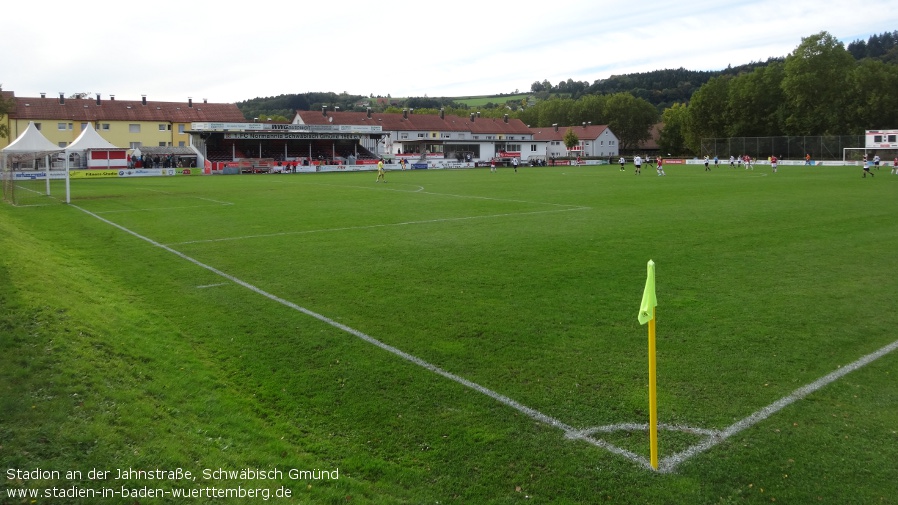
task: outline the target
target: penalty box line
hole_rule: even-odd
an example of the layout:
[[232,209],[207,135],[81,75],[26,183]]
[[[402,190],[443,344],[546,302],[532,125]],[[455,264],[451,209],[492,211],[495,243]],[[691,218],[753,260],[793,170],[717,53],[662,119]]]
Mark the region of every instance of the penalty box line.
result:
[[525,406],[510,398],[439,367],[357,330],[318,313],[277,296],[187,255],[76,205],[71,206],[130,235],[162,249],[262,296],[332,326],[428,370],[492,398],[522,413],[535,420],[562,430],[573,438],[580,438],[576,429],[554,418],[529,407]]
[[319,229],[251,235],[210,239],[203,239],[173,243],[168,245],[180,245],[208,243],[286,236],[320,233],[395,227],[470,220],[520,216],[566,212],[590,209],[586,207],[577,207],[568,209],[508,213],[450,218],[444,218],[425,220],[409,221],[394,223]]
[[329,232],[335,232],[404,226],[483,219],[534,215],[586,210],[591,210],[591,207],[543,202],[536,202],[469,195],[461,195],[445,193],[437,193],[425,191],[423,186],[414,186],[420,189],[413,192],[394,189],[373,188],[365,186],[350,186],[321,183],[305,183],[311,185],[345,188],[351,188],[371,191],[378,190],[394,191],[457,198],[464,198],[503,202],[519,203],[557,207],[553,210],[535,211],[527,211],[449,218],[443,218],[392,223],[320,229],[229,237],[224,237],[213,239],[204,239],[167,244],[172,246],[205,243],[209,243],[307,234]]

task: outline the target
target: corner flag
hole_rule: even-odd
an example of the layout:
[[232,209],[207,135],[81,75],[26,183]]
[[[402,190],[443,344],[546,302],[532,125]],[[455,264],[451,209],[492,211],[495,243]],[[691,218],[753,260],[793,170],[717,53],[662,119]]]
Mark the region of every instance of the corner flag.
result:
[[650,259],[647,264],[647,277],[642,300],[640,307],[638,318],[639,323],[643,325],[654,318],[654,308],[657,304],[655,289],[655,263]]
[[649,419],[650,457],[650,464],[656,471],[659,467],[658,454],[657,425],[656,359],[655,340],[655,329],[656,325],[655,316],[655,308],[657,304],[655,289],[655,263],[650,259],[647,264],[647,278],[638,318],[641,325],[648,323],[649,396]]

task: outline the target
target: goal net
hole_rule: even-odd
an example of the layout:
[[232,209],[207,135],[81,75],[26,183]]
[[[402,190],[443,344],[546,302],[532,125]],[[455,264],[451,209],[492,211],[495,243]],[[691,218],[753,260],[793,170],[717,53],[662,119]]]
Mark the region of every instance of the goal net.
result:
[[843,163],[846,165],[853,165],[858,166],[862,165],[865,155],[872,169],[874,166],[874,161],[878,155],[880,162],[880,167],[885,166],[892,168],[894,161],[898,155],[898,148],[878,148],[874,149],[866,148],[843,148]]
[[0,179],[2,179],[2,197],[4,202],[17,206],[50,205],[65,202],[65,183],[66,175],[64,163],[58,152],[30,152],[28,153],[4,153],[0,159]]

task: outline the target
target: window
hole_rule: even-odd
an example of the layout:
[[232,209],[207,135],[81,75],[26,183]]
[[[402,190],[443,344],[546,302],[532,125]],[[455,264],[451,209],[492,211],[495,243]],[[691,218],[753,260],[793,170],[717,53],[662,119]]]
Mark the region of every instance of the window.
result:
[[186,141],[179,141],[178,146],[179,147],[186,147],[185,142]]
[[166,131],[167,124],[159,124],[158,127],[159,131]]
[[81,131],[83,131],[88,128],[87,127],[88,123],[86,122],[82,122],[81,124],[80,122],[80,127]]
[[537,145],[535,144],[531,144],[530,149],[531,152],[537,152]]
[[66,123],[58,123],[58,130],[66,130]]
[[423,133],[418,133],[417,136],[417,138],[423,138],[427,135]]
[[35,123],[35,128],[40,131],[41,129],[41,123]]
[[166,142],[160,142],[157,144],[161,147],[166,147]]
[[142,143],[140,142],[130,142],[130,149],[138,149],[142,147]]
[[67,143],[63,141],[58,143],[58,147],[63,148],[65,148],[67,145]]
[[895,134],[892,134],[888,135],[888,142],[891,143],[896,143],[896,138],[898,138]]
[[109,131],[110,129],[110,124],[108,123],[104,123],[101,125],[101,129],[105,131]]
[[185,132],[185,125],[183,124],[179,124],[178,127],[178,133],[180,134],[184,134]]
[[129,124],[129,133],[139,134],[141,131],[140,124]]

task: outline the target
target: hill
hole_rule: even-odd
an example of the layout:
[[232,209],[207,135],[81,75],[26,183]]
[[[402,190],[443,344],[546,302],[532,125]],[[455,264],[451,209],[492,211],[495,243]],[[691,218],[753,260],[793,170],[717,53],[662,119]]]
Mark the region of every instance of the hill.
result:
[[[406,107],[418,109],[436,109],[443,107],[463,109],[471,107],[487,108],[503,107],[510,102],[530,104],[556,96],[561,96],[575,99],[588,95],[601,95],[625,92],[649,102],[661,111],[676,103],[684,103],[689,101],[693,93],[712,78],[724,75],[736,76],[776,62],[784,62],[785,56],[757,62],[753,62],[717,71],[699,71],[682,68],[618,75],[592,82],[569,79],[553,84],[546,80],[533,82],[529,93],[516,93],[460,97],[407,97],[401,98],[352,95],[346,93],[320,92],[311,92],[250,99],[236,104],[248,119],[267,117],[291,120],[296,110],[317,110],[323,106],[338,107],[342,110],[365,110],[369,107],[376,111],[382,111],[389,107]],[[898,65],[898,31],[870,36],[867,41],[857,40],[847,44],[846,48],[857,60],[870,59]]]

